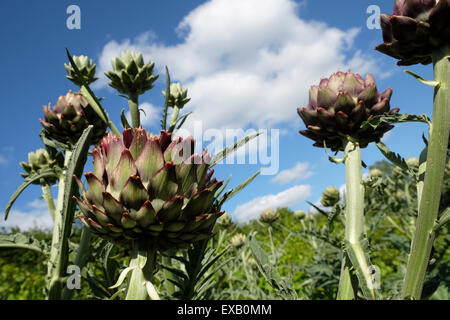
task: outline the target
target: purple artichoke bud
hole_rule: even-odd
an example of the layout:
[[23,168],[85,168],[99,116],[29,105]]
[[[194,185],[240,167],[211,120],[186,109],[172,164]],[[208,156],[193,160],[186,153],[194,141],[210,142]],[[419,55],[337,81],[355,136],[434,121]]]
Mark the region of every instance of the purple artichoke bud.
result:
[[209,156],[205,153],[201,155],[194,154],[194,140],[190,137],[186,139],[172,139],[171,133],[162,130],[159,136],[150,135],[140,127],[133,129],[126,129],[119,138],[110,133],[104,137],[100,145],[93,149],[93,172],[86,172],[87,190],[85,190],[82,183],[78,180],[82,195],[82,200],[75,198],[82,212],[79,218],[94,234],[113,242],[128,242],[132,240],[145,241],[161,250],[172,248],[187,248],[192,243],[210,236],[212,226],[223,213],[218,211],[215,205],[215,193],[224,182],[211,179],[212,171],[208,172],[208,163]]
[[383,43],[377,46],[376,50],[393,57],[399,60],[398,65],[428,64],[432,62],[431,54],[435,51],[442,47],[450,44],[450,0],[396,0],[392,15],[382,14],[380,19],[383,35]]
[[392,89],[388,89],[382,93],[378,92],[373,76],[368,74],[365,80],[358,74],[354,74],[350,72],[344,73],[339,71],[328,78],[323,78],[318,86],[311,86],[309,94],[309,103],[307,107],[297,109],[298,113],[306,126],[306,130],[301,130],[299,133],[315,141],[314,147],[324,147],[324,141],[327,147],[334,151],[344,150],[344,144],[348,137],[357,140],[362,148],[366,147],[370,142],[378,142],[385,132],[394,127],[386,124],[374,129],[370,127],[361,128],[361,123],[383,113],[397,113],[399,109],[390,110],[390,100],[392,93]]
[[60,96],[55,106],[51,110],[51,105],[43,106],[44,120],[39,120],[51,138],[66,144],[75,144],[78,140],[86,128],[90,125],[94,125],[92,140],[92,144],[97,144],[105,134],[107,129],[106,123],[101,119],[83,96],[79,93],[73,93],[70,91],[64,96]]

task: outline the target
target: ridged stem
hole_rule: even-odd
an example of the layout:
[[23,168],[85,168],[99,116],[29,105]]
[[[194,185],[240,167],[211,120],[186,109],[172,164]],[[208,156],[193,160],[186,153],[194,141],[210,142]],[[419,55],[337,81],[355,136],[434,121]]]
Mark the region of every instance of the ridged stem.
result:
[[132,254],[130,264],[133,269],[128,285],[126,297],[125,300],[148,300],[149,298],[153,300],[159,300],[159,297],[156,291],[150,296],[147,288],[149,284],[152,288],[153,287],[152,283],[154,270],[156,265],[156,251],[154,248],[150,247],[143,243],[136,241],[133,244]]
[[50,254],[48,263],[47,282],[47,298],[50,300],[60,300],[63,286],[59,275],[62,273],[61,268],[62,266],[60,262],[61,255],[67,255],[67,252],[62,252],[59,250],[62,246],[60,242],[65,240],[62,237],[62,232],[64,224],[62,213],[65,195],[65,184],[66,180],[65,177],[70,160],[72,155],[72,151],[68,150],[65,153],[65,157],[63,171],[60,176],[59,180],[57,202],[55,211],[54,224]]
[[438,215],[445,165],[446,161],[450,128],[450,47],[446,46],[433,54],[434,78],[441,84],[435,88],[434,95],[434,103],[433,114],[428,146],[426,169],[422,193],[417,221],[410,252],[402,294],[402,298],[416,299],[420,299],[424,282],[426,272],[434,239],[433,227]]
[[173,132],[174,130],[178,119],[180,108],[178,108],[175,104],[174,109],[172,115],[170,124],[169,128],[169,132]]
[[[363,234],[364,226],[364,187],[362,182],[361,154],[359,144],[347,140],[345,148],[346,184],[346,189],[345,240],[352,244],[359,244],[361,235]],[[348,256],[344,254],[337,298],[339,300],[348,300],[355,299],[354,291],[352,285],[352,276],[350,272],[351,265]]]
[[[80,241],[79,243],[75,260],[75,265],[79,267],[81,271],[86,264],[88,259],[88,254],[90,243],[92,236],[91,232],[84,226],[83,227]],[[74,293],[74,289],[70,289],[66,286],[64,289],[62,297],[63,300],[68,300],[72,299]]]
[[45,200],[50,213],[53,221],[55,221],[55,210],[56,210],[53,198],[50,187],[48,184],[41,185],[44,200]]
[[138,98],[139,97],[138,94],[130,94],[129,97],[128,102],[130,110],[131,117],[132,123],[132,127],[134,128],[138,128],[140,125],[140,118]]

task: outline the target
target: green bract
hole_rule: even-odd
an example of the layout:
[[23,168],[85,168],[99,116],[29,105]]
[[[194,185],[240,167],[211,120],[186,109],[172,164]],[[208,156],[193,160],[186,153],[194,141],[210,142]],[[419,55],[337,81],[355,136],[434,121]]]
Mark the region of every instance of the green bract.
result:
[[142,54],[131,51],[126,51],[122,53],[120,58],[116,58],[112,60],[113,71],[105,72],[105,75],[111,80],[109,85],[120,92],[120,93],[128,95],[140,95],[153,88],[153,82],[159,77],[153,75],[154,67],[154,62],[152,62],[145,64]]
[[[49,169],[62,168],[64,163],[64,158],[61,152],[58,152],[51,156],[46,149],[41,148],[33,152],[28,153],[28,162],[20,162],[20,166],[27,172],[19,174],[25,179],[29,177],[42,172]],[[44,178],[44,183],[51,185],[56,183],[57,179],[53,177]],[[32,183],[35,184],[41,184],[40,180]]]
[[93,125],[94,129],[92,137],[92,144],[98,143],[105,134],[107,126],[89,104],[82,94],[69,92],[64,96],[60,96],[52,111],[50,103],[47,106],[43,106],[44,120],[39,120],[50,137],[62,143],[74,145],[78,140],[84,131],[89,125]]
[[99,78],[95,78],[96,70],[96,66],[88,56],[80,55],[82,56],[73,56],[73,59],[78,69],[82,76],[82,78],[79,77],[72,66],[73,65],[67,64],[63,64],[68,74],[66,77],[76,85],[80,87],[83,85],[83,80],[86,85],[88,85],[97,80]]
[[314,146],[323,147],[325,142],[327,147],[334,151],[344,150],[344,143],[350,138],[356,140],[362,148],[367,146],[371,142],[378,142],[386,131],[392,130],[393,126],[388,124],[381,125],[376,128],[368,127],[361,129],[360,127],[363,122],[383,113],[396,113],[399,109],[390,110],[390,100],[392,93],[392,89],[388,89],[382,93],[378,92],[373,76],[369,73],[365,80],[359,75],[350,72],[344,73],[339,71],[328,78],[323,78],[318,86],[311,86],[309,93],[309,103],[307,107],[296,109],[308,129],[299,131],[301,134],[315,141]]
[[102,141],[99,147],[93,149],[94,170],[85,174],[88,187],[85,191],[82,184],[78,179],[82,195],[82,200],[76,199],[83,215],[78,217],[92,232],[108,240],[116,242],[128,242],[132,240],[143,240],[160,250],[172,248],[185,248],[194,242],[211,236],[210,229],[216,220],[224,212],[219,212],[214,204],[216,192],[223,182],[211,178],[213,170],[208,171],[210,156],[205,151],[200,155],[193,153],[195,143],[192,137],[172,139],[172,134],[162,130],[159,136],[149,136],[144,128],[125,129],[123,135],[119,138],[109,133]]
[[450,0],[396,0],[392,15],[384,14],[380,17],[384,43],[377,46],[376,49],[381,52],[399,60],[398,65],[428,64],[432,62],[432,53],[442,47],[450,44],[450,30],[449,26],[450,16]]

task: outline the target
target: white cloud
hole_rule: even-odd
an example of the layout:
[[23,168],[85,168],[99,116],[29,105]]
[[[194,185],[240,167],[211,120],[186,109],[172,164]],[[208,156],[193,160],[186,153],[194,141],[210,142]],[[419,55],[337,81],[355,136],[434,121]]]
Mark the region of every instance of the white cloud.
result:
[[[110,69],[111,58],[119,55],[121,51],[128,49],[141,51],[146,59],[154,60],[157,64],[157,69],[162,72],[164,64],[168,66],[173,80],[180,80],[183,86],[189,89],[189,94],[192,100],[184,109],[195,112],[186,122],[185,127],[189,128],[195,120],[202,121],[205,128],[245,128],[252,125],[261,128],[274,127],[283,123],[298,125],[299,120],[296,114],[296,107],[307,104],[309,86],[318,83],[321,77],[328,76],[340,68],[362,73],[380,71],[375,60],[352,48],[359,29],[342,30],[328,26],[320,22],[302,20],[297,16],[298,6],[293,0],[211,0],[199,6],[184,17],[176,30],[182,42],[174,45],[165,45],[157,41],[155,36],[145,34],[132,39],[125,39],[120,42],[112,40],[104,46],[99,63],[100,72]],[[103,78],[97,82],[97,87],[105,86],[108,82]]]
[[296,181],[306,179],[312,176],[313,172],[309,170],[309,163],[305,162],[298,162],[293,168],[284,170],[280,172],[277,176],[276,176],[270,181],[273,183],[287,184],[293,181]]
[[302,202],[311,195],[311,185],[298,185],[276,194],[271,194],[255,198],[241,205],[237,206],[235,210],[232,214],[233,219],[239,222],[244,222],[258,218],[261,212],[266,209],[275,209],[283,207],[289,207]]
[[21,231],[23,231],[35,228],[44,229],[53,229],[53,221],[46,204],[44,200],[35,200],[25,205],[30,209],[25,211],[21,210],[13,209],[9,212],[8,220],[4,221],[3,217],[0,221],[0,228],[4,227],[7,229],[14,227],[19,227]]

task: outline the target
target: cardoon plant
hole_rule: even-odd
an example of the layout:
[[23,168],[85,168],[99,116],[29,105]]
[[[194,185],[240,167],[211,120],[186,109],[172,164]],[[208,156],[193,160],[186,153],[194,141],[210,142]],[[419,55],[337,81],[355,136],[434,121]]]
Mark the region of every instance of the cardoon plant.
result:
[[361,127],[362,123],[378,115],[398,113],[398,109],[390,109],[390,100],[392,93],[392,89],[388,89],[382,93],[378,92],[373,75],[368,74],[364,80],[360,75],[349,72],[345,73],[339,71],[328,78],[321,79],[319,86],[311,86],[309,93],[309,103],[307,107],[298,108],[298,113],[306,126],[306,130],[300,130],[301,134],[315,141],[314,147],[328,147],[335,151],[345,151],[344,160],[346,167],[346,216],[345,239],[348,244],[346,248],[347,254],[344,256],[338,294],[338,299],[351,299],[357,297],[352,288],[350,268],[352,265],[357,272],[359,283],[367,298],[372,299],[377,296],[371,285],[369,265],[361,244],[360,240],[364,233],[364,187],[362,181],[362,166],[360,149],[365,147],[372,142],[378,142],[385,133],[392,129],[393,125],[385,124],[376,128],[370,127]]
[[392,15],[384,14],[380,16],[384,42],[375,48],[381,52],[398,59],[398,65],[428,64],[433,63],[435,81],[426,81],[414,74],[421,82],[434,86],[434,105],[428,147],[426,151],[426,166],[425,177],[418,196],[419,208],[417,223],[409,257],[403,291],[403,298],[420,299],[426,272],[435,235],[434,229],[436,221],[439,217],[439,205],[449,142],[450,123],[450,0],[396,0]]

